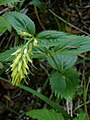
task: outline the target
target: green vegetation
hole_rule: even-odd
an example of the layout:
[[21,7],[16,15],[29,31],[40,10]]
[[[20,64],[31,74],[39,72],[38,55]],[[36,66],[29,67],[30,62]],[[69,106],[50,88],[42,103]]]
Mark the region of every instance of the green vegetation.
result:
[[[35,23],[30,19],[33,19],[29,17],[25,14],[20,12],[12,11],[14,12],[8,12],[0,16],[0,32],[2,33],[6,31],[7,30],[12,33],[13,28],[16,32],[16,34],[24,40],[24,43],[17,46],[15,46],[1,53],[0,54],[0,60],[2,64],[4,62],[9,63],[9,69],[6,71],[8,72],[10,71],[11,73],[9,77],[10,79],[9,81],[2,77],[0,77],[3,81],[9,82],[9,83],[33,94],[37,97],[49,104],[51,106],[48,108],[46,108],[34,110],[30,110],[25,113],[28,116],[32,117],[33,119],[44,120],[65,120],[63,119],[72,120],[88,120],[88,116],[86,110],[86,109],[83,111],[78,113],[77,112],[78,116],[72,117],[73,116],[69,114],[64,109],[60,107],[59,103],[64,99],[68,102],[72,101],[78,94],[80,87],[80,75],[81,75],[74,67],[74,66],[77,62],[78,56],[79,56],[83,53],[90,51],[90,38],[89,36],[79,35],[74,35],[67,33],[55,30],[44,30],[41,32],[37,33],[36,30]],[[34,90],[28,86],[28,79],[26,78],[29,78],[30,74],[34,74],[31,69],[35,69],[35,71],[38,71],[37,67],[35,67],[34,63],[34,59],[36,59],[41,61],[45,60],[50,67],[52,72],[47,71],[49,74],[47,80],[44,82],[46,82],[42,88],[42,92],[47,85],[48,81],[51,89],[53,94],[55,95],[55,102],[42,94]],[[38,0],[33,0],[30,4],[40,9],[42,8],[42,4],[43,3]],[[0,5],[6,4],[6,3],[19,1],[20,2],[19,0],[2,0],[4,1],[0,1]],[[84,82],[84,106],[86,106],[86,87]]]

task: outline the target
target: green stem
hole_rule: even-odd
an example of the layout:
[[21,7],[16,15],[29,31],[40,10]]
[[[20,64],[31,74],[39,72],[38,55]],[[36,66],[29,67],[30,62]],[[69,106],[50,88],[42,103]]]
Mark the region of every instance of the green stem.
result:
[[87,92],[86,85],[86,81],[84,79],[84,110],[87,114],[87,108],[86,104]]
[[47,57],[48,55],[53,61],[57,68],[60,73],[62,73],[55,59],[54,60],[54,55],[51,53],[50,52],[46,47],[45,49],[47,53]]
[[60,73],[61,73],[61,71],[57,63],[51,53],[51,57],[57,68]]
[[[61,113],[62,113],[62,114],[64,117],[69,119],[72,120],[72,117],[66,112],[56,103],[52,101],[48,98],[40,93],[34,90],[33,89],[23,85],[19,85],[21,86],[17,86],[20,88],[35,95],[44,101],[52,107]],[[6,79],[5,79],[1,77],[0,78],[0,79],[11,84],[11,82]]]

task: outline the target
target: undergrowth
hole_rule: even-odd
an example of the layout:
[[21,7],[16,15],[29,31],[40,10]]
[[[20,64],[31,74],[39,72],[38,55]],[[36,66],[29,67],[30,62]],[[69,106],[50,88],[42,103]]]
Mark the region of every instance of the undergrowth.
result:
[[[83,53],[90,51],[90,38],[89,36],[79,35],[74,35],[59,31],[55,30],[45,30],[44,27],[40,21],[39,21],[41,26],[44,30],[42,32],[36,33],[35,26],[34,22],[30,19],[33,19],[29,17],[25,14],[20,12],[14,11],[10,12],[8,12],[0,16],[1,26],[0,31],[2,34],[7,30],[11,33],[13,28],[16,32],[16,34],[24,40],[24,43],[17,46],[15,46],[1,53],[0,54],[0,59],[1,63],[6,62],[10,63],[6,73],[10,72],[9,78],[11,79],[7,80],[4,78],[0,77],[0,79],[10,83],[11,84],[27,91],[33,94],[37,97],[44,101],[51,106],[50,109],[46,108],[34,110],[27,111],[25,114],[28,116],[32,117],[33,119],[44,120],[65,120],[63,119],[72,120],[88,120],[88,115],[86,109],[86,87],[84,82],[84,107],[85,107],[84,111],[77,113],[77,117],[74,118],[72,111],[72,102],[74,98],[78,95],[78,92],[81,86],[80,85],[80,75],[82,74],[75,69],[75,64],[77,63],[78,57],[79,56]],[[33,61],[35,59],[37,59],[41,61],[43,60],[47,62],[47,63],[50,67],[52,69],[50,73],[47,70],[49,84],[53,94],[55,95],[56,101],[57,102],[55,102],[51,100],[47,97],[40,93],[34,90],[28,86],[28,80],[30,75],[34,75],[33,71],[32,73],[32,67],[36,71],[38,71]],[[42,8],[42,2],[38,0],[34,0],[30,3],[34,6],[37,11],[36,7]],[[67,111],[60,106],[59,103],[61,100],[65,99],[67,103]],[[2,0],[4,1],[0,1],[0,5],[6,4],[10,2],[15,2],[19,0],[17,0],[11,1],[13,0]],[[24,85],[27,84],[27,86]]]

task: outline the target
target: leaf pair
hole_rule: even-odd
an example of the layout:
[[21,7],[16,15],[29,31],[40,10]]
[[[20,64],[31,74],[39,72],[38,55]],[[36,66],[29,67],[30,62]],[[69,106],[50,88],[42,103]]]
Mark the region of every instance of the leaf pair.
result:
[[[49,56],[48,61],[48,62],[52,67],[52,68],[56,69],[56,72],[52,74],[50,78],[50,82],[52,90],[58,97],[61,96],[67,99],[71,99],[73,98],[76,91],[77,86],[78,88],[79,82],[79,77],[77,72],[73,69],[70,68],[75,64],[75,63],[77,60],[77,56],[62,56],[64,55],[60,56],[59,54],[55,54],[57,55],[54,55],[54,59],[56,62],[56,64],[55,63]],[[58,71],[58,69],[60,70],[61,72]],[[56,67],[58,66],[58,68]],[[57,66],[56,65],[57,64]]]

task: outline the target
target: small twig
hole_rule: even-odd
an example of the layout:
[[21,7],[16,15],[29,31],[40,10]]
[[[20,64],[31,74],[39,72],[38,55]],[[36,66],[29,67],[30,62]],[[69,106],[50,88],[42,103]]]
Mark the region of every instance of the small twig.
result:
[[14,35],[15,37],[15,35],[14,31],[13,31],[8,39],[8,41],[5,47],[5,50],[12,42],[11,41],[13,37]]
[[7,11],[9,8],[6,8],[1,11],[0,10],[0,14],[1,14]]
[[7,32],[6,34],[0,42],[0,47],[1,47],[4,41],[8,35]]
[[28,7],[30,3],[30,2],[20,11],[23,13],[25,13],[25,10],[27,12],[28,11]]
[[85,56],[81,54],[82,55],[78,55],[80,58],[85,59],[86,57]]
[[[84,106],[84,103],[80,105],[73,110],[73,112],[74,112],[81,107]],[[90,103],[90,102],[90,100],[85,103],[88,104]]]
[[51,2],[51,9],[57,1],[58,0],[54,0],[52,4]]
[[87,92],[89,87],[90,81],[90,76],[87,84],[86,88]]
[[[44,70],[48,77],[49,78],[50,75],[45,67],[40,63],[40,67]],[[42,87],[42,91],[46,89],[44,88],[46,88],[49,81],[49,79],[47,79],[46,80],[43,85]]]
[[86,5],[88,6],[84,6],[84,8],[90,8],[90,5]]
[[64,10],[60,7],[58,8],[64,13],[69,16],[73,16],[77,17],[77,14],[72,13],[68,13],[70,12]]
[[36,16],[40,25],[43,30],[45,30],[45,28],[42,23],[39,17],[38,12],[36,6],[34,6]]
[[75,26],[70,23],[69,23],[65,20],[59,16],[50,9],[49,10],[50,14],[51,13],[59,19],[68,25],[80,31],[85,34],[90,36],[90,34],[82,30]]
[[50,76],[50,75],[45,67],[40,63],[40,67],[44,70],[48,77]]
[[75,6],[81,9],[82,9],[85,8],[83,9],[90,8],[90,5],[84,6],[85,7],[77,6],[77,5]]
[[89,27],[89,25],[84,22],[82,16],[82,15],[78,8],[76,6],[76,9],[78,13],[78,15],[81,21],[85,26]]

